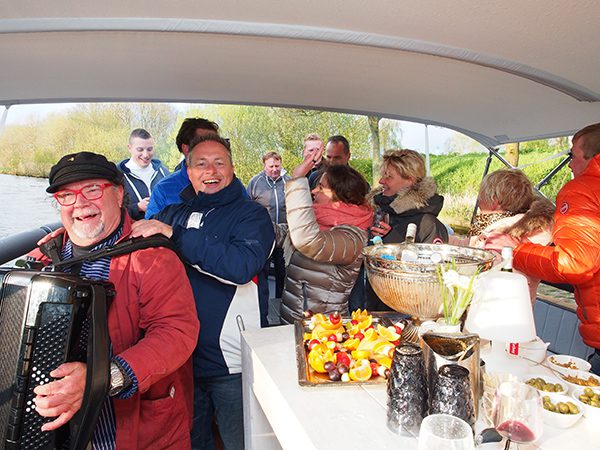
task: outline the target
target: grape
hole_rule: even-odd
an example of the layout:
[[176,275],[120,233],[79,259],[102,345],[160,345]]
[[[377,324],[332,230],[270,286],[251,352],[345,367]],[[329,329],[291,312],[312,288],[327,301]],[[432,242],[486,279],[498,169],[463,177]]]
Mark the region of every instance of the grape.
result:
[[325,363],[323,367],[327,372],[331,372],[334,368],[335,370],[335,365],[333,362],[329,361],[325,362]]

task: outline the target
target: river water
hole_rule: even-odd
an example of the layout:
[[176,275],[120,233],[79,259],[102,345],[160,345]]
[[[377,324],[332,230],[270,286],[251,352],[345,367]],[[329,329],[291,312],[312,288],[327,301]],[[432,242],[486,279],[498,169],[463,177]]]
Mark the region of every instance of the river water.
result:
[[42,225],[59,222],[60,218],[59,209],[55,201],[45,190],[48,185],[47,179],[8,175],[0,174],[0,239],[12,234],[37,228]]

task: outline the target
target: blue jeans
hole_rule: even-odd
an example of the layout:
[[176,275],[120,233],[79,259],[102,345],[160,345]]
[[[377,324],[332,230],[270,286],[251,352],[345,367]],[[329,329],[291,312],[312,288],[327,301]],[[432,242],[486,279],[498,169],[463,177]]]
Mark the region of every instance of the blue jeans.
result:
[[591,365],[591,367],[590,371],[595,374],[600,376],[600,350],[596,350],[588,359]]
[[215,420],[226,450],[244,450],[244,435],[241,374],[224,376],[207,378],[195,378],[194,385],[194,416],[191,437],[193,450],[214,450],[215,446],[210,425]]

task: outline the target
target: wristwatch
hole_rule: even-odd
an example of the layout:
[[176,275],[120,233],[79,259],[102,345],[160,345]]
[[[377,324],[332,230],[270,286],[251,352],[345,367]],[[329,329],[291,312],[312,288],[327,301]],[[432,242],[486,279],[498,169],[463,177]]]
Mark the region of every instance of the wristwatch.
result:
[[111,361],[110,368],[110,381],[109,396],[115,396],[123,390],[125,386],[125,377],[123,373],[117,364]]

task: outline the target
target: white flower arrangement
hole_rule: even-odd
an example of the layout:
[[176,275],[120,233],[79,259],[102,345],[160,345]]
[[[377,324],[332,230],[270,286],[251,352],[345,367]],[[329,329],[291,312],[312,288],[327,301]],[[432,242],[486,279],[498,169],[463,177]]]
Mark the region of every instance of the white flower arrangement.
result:
[[479,271],[478,269],[471,277],[459,274],[456,268],[456,264],[453,259],[450,264],[440,264],[437,268],[437,273],[440,286],[443,306],[444,319],[447,325],[455,325],[459,324],[460,319],[470,304],[472,300],[476,286],[476,282]]

